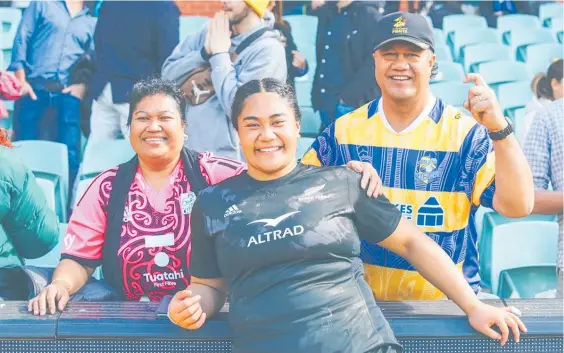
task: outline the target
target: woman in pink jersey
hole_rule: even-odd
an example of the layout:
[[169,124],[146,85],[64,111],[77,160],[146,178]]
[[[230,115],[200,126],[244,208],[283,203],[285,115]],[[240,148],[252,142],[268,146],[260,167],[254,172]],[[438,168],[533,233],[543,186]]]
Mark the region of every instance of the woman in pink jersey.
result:
[[[94,180],[77,205],[69,222],[64,242],[61,261],[54,273],[51,284],[42,290],[40,294],[29,302],[28,309],[36,315],[63,309],[70,298],[85,286],[98,266],[102,265],[104,280],[121,300],[139,301],[143,298],[159,302],[166,294],[173,294],[186,288],[190,281],[191,230],[190,215],[198,191],[209,185],[213,185],[239,173],[246,168],[242,163],[213,156],[209,153],[199,153],[183,148],[185,120],[184,112],[186,103],[182,94],[173,83],[158,78],[136,83],[130,98],[130,113],[128,123],[130,130],[130,142],[137,155],[129,162],[103,172]],[[366,168],[363,179],[370,195],[375,195],[379,180],[372,168]],[[358,172],[364,169],[359,165],[353,165]]]

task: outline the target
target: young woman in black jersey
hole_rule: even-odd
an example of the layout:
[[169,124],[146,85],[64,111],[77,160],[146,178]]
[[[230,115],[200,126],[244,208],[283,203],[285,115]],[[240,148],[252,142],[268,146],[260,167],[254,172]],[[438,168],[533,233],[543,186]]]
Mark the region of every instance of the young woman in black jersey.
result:
[[[293,91],[287,84],[273,79],[263,79],[245,83],[235,95],[232,118],[248,165],[249,171],[203,191],[200,195],[192,213],[192,256],[191,261],[192,283],[187,290],[177,293],[171,302],[168,313],[172,322],[186,329],[198,329],[223,306],[228,294],[230,304],[229,323],[235,335],[233,352],[386,353],[402,351],[382,313],[378,308],[364,279],[360,254],[360,238],[381,245],[407,259],[432,283],[441,290],[467,314],[471,325],[480,332],[505,344],[511,329],[517,342],[525,326],[510,308],[496,308],[480,302],[464,278],[443,250],[400,213],[384,196],[370,198],[362,191],[357,174],[344,167],[322,168],[300,165],[295,157],[300,128],[300,114]],[[496,324],[501,331],[501,335],[491,329]]]

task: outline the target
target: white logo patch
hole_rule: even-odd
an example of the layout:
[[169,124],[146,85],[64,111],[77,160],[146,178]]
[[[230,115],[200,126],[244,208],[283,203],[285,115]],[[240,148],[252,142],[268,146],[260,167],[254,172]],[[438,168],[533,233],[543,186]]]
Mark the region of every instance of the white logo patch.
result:
[[73,234],[67,233],[64,239],[64,241],[65,249],[70,250],[72,247],[76,238],[77,237]]
[[243,212],[235,205],[232,205],[226,210],[224,214],[224,218],[226,218],[233,215],[240,214]]
[[265,226],[275,227],[281,222],[291,216],[300,212],[301,211],[293,211],[295,212],[290,212],[280,216],[274,219],[261,219],[253,221],[247,224],[248,225],[256,223],[264,223]]
[[190,214],[192,210],[194,204],[196,200],[196,196],[194,192],[187,192],[189,193],[184,193],[180,195],[181,206],[182,208],[183,214]]

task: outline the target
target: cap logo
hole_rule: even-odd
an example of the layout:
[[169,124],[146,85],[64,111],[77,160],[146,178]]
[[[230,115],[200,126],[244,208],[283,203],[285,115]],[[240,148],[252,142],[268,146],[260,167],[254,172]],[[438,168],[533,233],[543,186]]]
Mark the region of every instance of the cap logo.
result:
[[395,22],[392,30],[392,34],[406,34],[408,33],[408,29],[406,27],[406,19],[403,18],[403,16],[399,16],[394,22]]

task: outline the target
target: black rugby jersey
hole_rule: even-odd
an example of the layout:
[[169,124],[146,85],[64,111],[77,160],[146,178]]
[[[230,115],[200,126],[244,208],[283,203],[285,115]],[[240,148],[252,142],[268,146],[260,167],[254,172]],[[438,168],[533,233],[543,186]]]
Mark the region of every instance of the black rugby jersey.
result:
[[290,174],[276,180],[260,182],[245,173],[202,191],[192,213],[192,245],[191,270],[193,276],[201,278],[225,277],[229,285],[230,314],[229,321],[235,335],[233,352],[336,353],[400,352],[401,348],[372,296],[370,288],[364,280],[363,267],[360,258],[360,233],[368,241],[376,243],[388,237],[397,227],[402,214],[385,197],[369,198],[360,187],[360,175],[344,167],[318,167],[298,165]]

